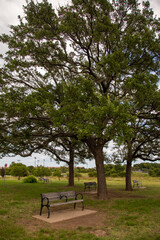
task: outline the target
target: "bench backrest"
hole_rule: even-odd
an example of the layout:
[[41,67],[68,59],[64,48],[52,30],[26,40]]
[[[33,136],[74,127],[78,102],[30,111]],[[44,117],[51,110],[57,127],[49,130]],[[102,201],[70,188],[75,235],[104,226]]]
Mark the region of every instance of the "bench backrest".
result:
[[137,180],[133,180],[133,183],[137,183],[139,181]]
[[60,192],[61,197],[65,196],[63,197],[65,197],[66,195],[67,199],[71,199],[74,198],[74,200],[76,196],[76,192],[74,191],[63,191],[65,192]]
[[85,186],[96,185],[96,182],[84,182],[84,184]]
[[67,197],[67,199],[71,199],[74,198],[74,200],[76,196],[76,192],[74,191],[63,191],[65,192],[60,192],[46,193],[42,193],[41,196],[42,199],[48,198],[50,201],[59,200],[64,197],[64,198]]
[[58,192],[55,192],[51,193],[42,193],[41,196],[42,199],[47,198],[50,200],[59,200],[60,198],[60,193]]

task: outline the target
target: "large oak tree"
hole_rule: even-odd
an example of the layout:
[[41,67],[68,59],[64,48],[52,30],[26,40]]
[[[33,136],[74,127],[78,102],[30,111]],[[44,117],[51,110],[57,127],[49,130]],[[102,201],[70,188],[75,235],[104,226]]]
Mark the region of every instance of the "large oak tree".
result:
[[[4,66],[1,70],[1,79],[5,82],[5,86],[2,106],[4,113],[3,118],[10,129],[7,135],[7,142],[10,137],[10,150],[14,146],[17,152],[23,151],[31,153],[37,149],[31,147],[38,141],[37,150],[41,146],[47,146],[50,141],[54,141],[58,137],[72,137],[79,139],[87,144],[95,159],[97,171],[98,189],[98,198],[107,199],[106,182],[104,168],[103,148],[107,142],[119,136],[123,137],[123,133],[130,135],[130,120],[136,120],[137,116],[132,116],[133,97],[128,97],[130,93],[126,85],[137,83],[142,85],[149,81],[154,82],[158,81],[160,44],[159,43],[159,22],[154,16],[147,0],[143,5],[143,10],[139,9],[138,1],[134,0],[121,1],[123,0],[112,1],[112,6],[108,1],[94,0],[73,0],[70,6],[60,8],[57,14],[52,8],[51,4],[44,0],[40,3],[35,3],[31,0],[24,8],[25,18],[19,18],[19,26],[11,26],[10,35],[1,35],[1,41],[8,44],[9,50],[6,54]],[[143,94],[141,87],[132,90]],[[7,108],[7,102],[11,104]]]

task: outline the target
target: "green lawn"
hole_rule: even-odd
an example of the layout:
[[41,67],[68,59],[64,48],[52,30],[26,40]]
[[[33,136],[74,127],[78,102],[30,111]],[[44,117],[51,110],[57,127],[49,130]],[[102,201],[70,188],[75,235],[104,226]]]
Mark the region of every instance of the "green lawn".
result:
[[[134,239],[139,240],[160,240],[160,178],[153,178],[139,175],[134,177],[142,180],[145,189],[137,189],[131,192],[124,191],[125,182],[123,178],[108,178],[107,182],[109,198],[107,201],[101,201],[91,194],[84,194],[85,204],[86,208],[96,210],[104,216],[101,220],[100,225],[95,227],[89,225],[85,227],[81,226],[81,222],[73,229],[66,228],[62,229],[57,229],[51,224],[40,222],[36,227],[32,215],[39,214],[40,204],[40,193],[46,192],[60,191],[74,189],[67,187],[67,182],[64,178],[60,181],[53,179],[52,183],[46,184],[42,183],[32,184],[27,184],[12,178],[7,178],[5,182],[0,178],[0,198],[1,202],[0,207],[0,240],[10,240],[14,239],[23,240],[27,240],[31,239],[38,240],[66,240],[70,239],[75,240],[83,240],[87,239],[94,240],[101,240],[105,239],[110,240],[130,240]],[[87,180],[87,179],[82,179],[79,181],[75,180],[75,190],[82,192],[83,190],[83,182]],[[95,181],[95,179],[88,179],[90,181]],[[96,235],[97,232],[102,234]],[[31,228],[33,224],[35,228]]]

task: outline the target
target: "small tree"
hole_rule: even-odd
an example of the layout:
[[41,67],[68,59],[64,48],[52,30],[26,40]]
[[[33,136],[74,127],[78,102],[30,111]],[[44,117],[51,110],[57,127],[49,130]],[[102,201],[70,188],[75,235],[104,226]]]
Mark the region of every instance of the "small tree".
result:
[[34,171],[34,167],[33,166],[29,166],[27,167],[29,174],[32,174],[33,176]]
[[26,165],[25,165],[21,163],[17,163],[16,165],[16,163],[12,166],[11,171],[12,172],[10,172],[12,176],[18,176],[18,180],[20,180],[20,177],[24,177],[28,175],[28,171]]
[[38,166],[40,167],[35,168],[33,173],[34,173],[35,176],[40,177],[47,176],[51,176],[52,173],[50,169],[46,167],[42,166]]
[[74,176],[78,178],[78,182],[80,179],[81,176],[82,178],[82,174],[78,171],[76,170],[74,174]]
[[58,178],[60,182],[60,179],[62,176],[61,170],[59,169],[55,169],[53,175],[54,176],[58,177]]
[[1,175],[3,179],[5,175],[5,171],[6,172],[4,167],[2,167],[1,171]]

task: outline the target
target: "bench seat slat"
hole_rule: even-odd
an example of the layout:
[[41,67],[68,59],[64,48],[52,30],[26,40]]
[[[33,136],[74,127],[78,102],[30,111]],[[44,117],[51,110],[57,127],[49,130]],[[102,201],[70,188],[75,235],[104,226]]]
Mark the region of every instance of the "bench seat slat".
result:
[[65,205],[74,203],[83,202],[83,198],[82,200],[80,199],[81,200],[76,200],[64,202],[57,203],[49,204],[50,207],[55,206]]

